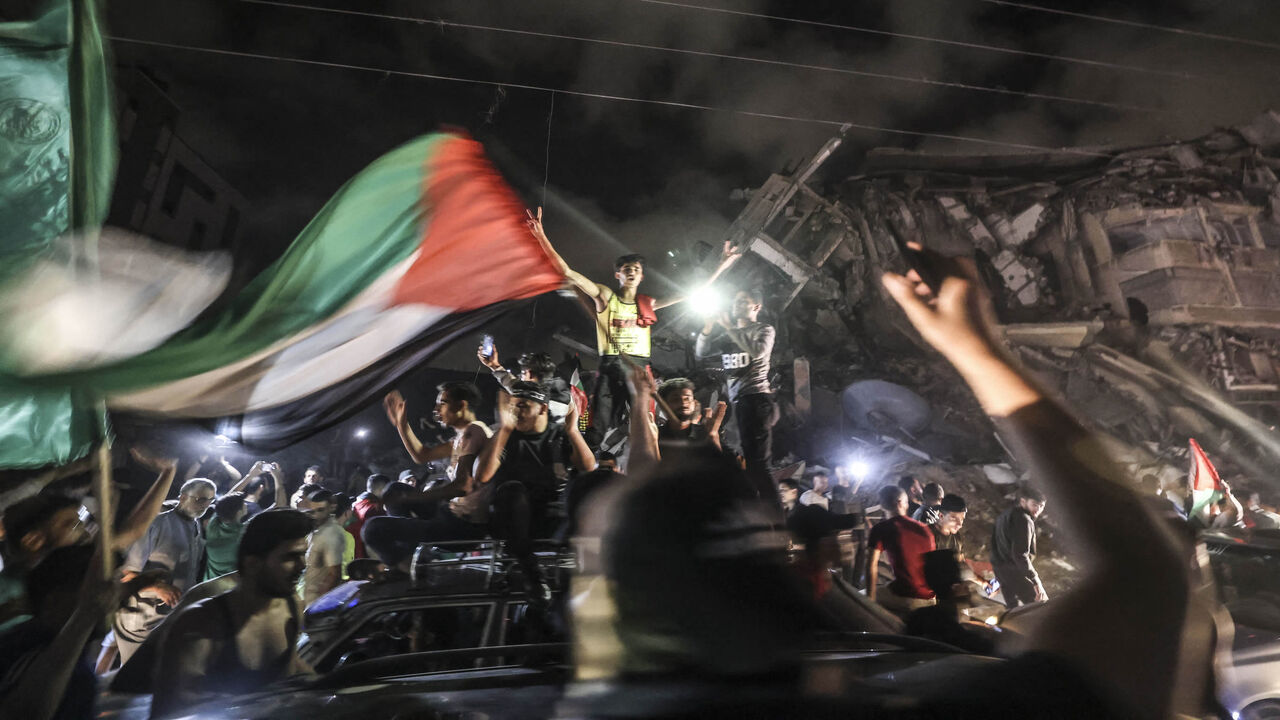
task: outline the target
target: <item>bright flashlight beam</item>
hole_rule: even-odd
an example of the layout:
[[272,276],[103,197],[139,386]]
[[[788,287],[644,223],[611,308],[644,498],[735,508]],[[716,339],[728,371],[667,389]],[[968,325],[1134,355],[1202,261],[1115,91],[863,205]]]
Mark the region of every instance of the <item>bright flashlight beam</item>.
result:
[[360,428],[355,431],[354,435],[357,439],[361,439],[365,438],[368,434],[368,430],[364,428]]
[[849,472],[855,477],[859,479],[865,479],[870,472],[871,468],[865,461],[851,461],[848,466]]
[[706,318],[720,312],[723,300],[718,291],[710,285],[706,285],[692,292],[688,300],[690,309]]

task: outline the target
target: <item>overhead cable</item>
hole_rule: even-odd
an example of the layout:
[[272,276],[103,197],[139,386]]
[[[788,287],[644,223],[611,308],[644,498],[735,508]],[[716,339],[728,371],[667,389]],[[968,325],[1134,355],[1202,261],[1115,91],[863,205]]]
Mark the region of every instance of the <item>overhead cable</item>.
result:
[[801,63],[708,51],[702,51],[588,37],[466,23],[439,19],[433,19],[315,6],[278,0],[239,0],[244,3],[332,14],[356,16],[464,29],[579,42],[744,62],[814,71],[836,73],[869,78],[1029,98],[1048,101],[1078,104],[1124,111],[1151,113],[1162,112],[1158,108],[1003,88],[837,67]]
[[603,100],[654,105],[774,120],[789,121],[913,137],[972,143],[1016,150],[1110,158],[1112,153],[1075,148],[1059,148],[986,139],[954,134],[916,131],[836,120],[771,113],[667,100],[652,99],[565,89],[527,84],[478,79],[377,67],[245,52],[123,37],[108,37],[113,42],[295,64],[375,73],[388,75],[520,89]]
[[1014,48],[896,32],[862,26],[834,23],[686,3],[673,0],[630,0],[636,2],[714,13],[748,17],[759,19],[855,32],[910,40],[1056,61],[1183,80],[1212,81],[1218,79],[1212,76],[1083,58],[1024,50]]
[[1031,11],[1071,17],[1075,18],[1169,33],[1215,41],[1275,50],[1280,50],[1280,44],[1246,38],[1192,30],[1144,22],[1097,15],[1008,0],[980,0],[981,2]]

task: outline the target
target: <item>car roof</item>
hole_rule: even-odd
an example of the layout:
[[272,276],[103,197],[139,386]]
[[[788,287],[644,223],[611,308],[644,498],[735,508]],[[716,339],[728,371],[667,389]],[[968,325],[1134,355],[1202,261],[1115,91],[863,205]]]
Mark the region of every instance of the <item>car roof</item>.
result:
[[1280,551],[1280,530],[1256,529],[1221,529],[1207,530],[1201,533],[1202,540],[1208,545],[1233,547],[1237,546],[1255,549]]

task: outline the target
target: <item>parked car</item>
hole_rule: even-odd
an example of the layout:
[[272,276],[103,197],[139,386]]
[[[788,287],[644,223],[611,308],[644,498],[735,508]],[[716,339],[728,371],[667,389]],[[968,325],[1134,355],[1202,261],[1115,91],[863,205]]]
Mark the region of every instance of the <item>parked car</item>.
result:
[[[563,639],[564,622],[558,609],[574,555],[547,551],[539,555],[555,599],[549,621],[534,627],[526,617],[527,602],[520,582],[509,582],[507,573],[488,556],[415,563],[413,576],[373,581],[351,581],[339,586],[307,608],[298,647],[300,656],[318,672],[327,672],[353,662],[405,654],[511,645]],[[457,665],[451,660],[440,670]]]
[[[376,660],[396,662],[398,657],[412,655],[420,659],[417,667],[423,674],[507,663],[524,644],[563,641],[565,634],[562,606],[567,579],[577,560],[573,554],[554,549],[536,553],[554,597],[545,621],[528,618],[526,597],[518,573],[509,573],[511,561],[494,552],[491,542],[465,544],[478,553],[453,555],[422,547],[415,555],[412,574],[345,582],[305,608],[304,631],[298,638],[298,655],[324,677],[350,664]],[[146,718],[150,705],[150,680],[157,649],[150,646],[162,636],[163,623],[129,664],[106,682],[108,691],[99,698],[99,718]],[[508,650],[504,653],[481,652],[499,645]],[[306,685],[292,682],[285,687]]]
[[1280,717],[1280,531],[1269,530],[1237,531],[1209,531],[1203,535],[1221,601],[1231,615],[1235,629],[1230,661],[1223,664],[1219,679],[1219,699],[1236,720],[1259,720]]
[[[728,689],[722,684],[697,677],[666,678],[656,684],[618,685],[602,682],[573,685],[573,672],[566,644],[528,644],[522,645],[421,652],[363,660],[352,659],[318,678],[277,684],[261,691],[192,708],[187,716],[196,720],[245,720],[378,718],[526,720],[587,715],[603,701],[609,710],[651,708],[656,710],[703,705],[735,711],[746,707],[762,718],[761,708],[794,709],[794,683],[783,678],[776,686],[765,682]],[[805,657],[806,674],[825,681],[821,702],[830,702],[841,714],[820,717],[914,717],[911,698],[943,677],[980,670],[1001,660],[968,654],[932,641],[896,635],[849,633],[825,638]],[[98,712],[100,719],[145,720],[150,703],[139,697],[130,704]]]

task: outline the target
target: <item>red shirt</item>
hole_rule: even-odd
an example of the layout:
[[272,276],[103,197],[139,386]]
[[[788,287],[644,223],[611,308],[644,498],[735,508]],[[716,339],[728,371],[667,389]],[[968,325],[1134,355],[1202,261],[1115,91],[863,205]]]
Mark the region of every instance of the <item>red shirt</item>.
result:
[[362,535],[362,529],[365,523],[369,518],[386,515],[386,512],[380,500],[362,496],[355,501],[352,506],[354,517],[346,529],[355,538],[355,558],[362,558],[368,557]]
[[894,571],[895,578],[888,587],[900,597],[931,599],[935,593],[927,587],[924,576],[924,554],[936,549],[934,536],[925,524],[903,516],[896,516],[873,525],[868,537],[868,548],[874,550],[880,550],[886,554]]

